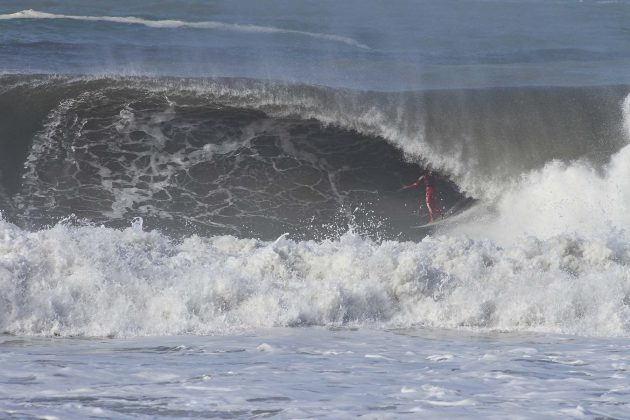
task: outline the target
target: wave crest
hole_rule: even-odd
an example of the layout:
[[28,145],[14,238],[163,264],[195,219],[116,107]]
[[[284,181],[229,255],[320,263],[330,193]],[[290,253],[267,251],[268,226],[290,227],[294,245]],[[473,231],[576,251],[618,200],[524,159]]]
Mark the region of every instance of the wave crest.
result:
[[166,20],[152,20],[130,16],[126,17],[110,16],[89,16],[58,14],[37,11],[30,9],[8,14],[0,14],[0,20],[31,19],[61,19],[91,22],[105,22],[125,24],[141,25],[152,28],[184,28],[218,30],[257,34],[285,34],[296,35],[320,39],[344,44],[363,49],[370,49],[368,46],[348,37],[333,34],[319,33],[247,24],[238,24],[213,21],[206,21],[194,22],[170,19]]

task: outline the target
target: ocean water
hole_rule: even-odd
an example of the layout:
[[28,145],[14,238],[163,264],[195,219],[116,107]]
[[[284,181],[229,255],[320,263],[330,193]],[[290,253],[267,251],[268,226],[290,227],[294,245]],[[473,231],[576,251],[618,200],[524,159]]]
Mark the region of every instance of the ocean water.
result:
[[629,351],[627,339],[591,338],[523,333],[473,333],[464,331],[403,329],[279,329],[251,331],[245,335],[166,337],[140,337],[120,339],[83,339],[20,337],[2,337],[0,344],[3,369],[3,415],[7,417],[112,418],[267,418],[434,418],[440,416],[451,418],[627,418],[627,408]]
[[[630,414],[628,378],[630,323],[630,59],[630,2],[557,0],[373,1],[210,1],[104,2],[27,0],[0,4],[0,418],[256,418],[403,418],[527,418],[556,417],[627,418]],[[422,190],[399,190],[429,169],[446,221],[428,228]]]

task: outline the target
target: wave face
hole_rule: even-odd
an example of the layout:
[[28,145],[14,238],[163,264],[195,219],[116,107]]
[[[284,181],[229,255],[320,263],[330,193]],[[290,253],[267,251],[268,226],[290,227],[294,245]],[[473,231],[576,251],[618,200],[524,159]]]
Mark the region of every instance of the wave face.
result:
[[[320,121],[301,118],[287,102],[278,112],[268,114],[258,110],[264,104],[243,104],[255,91],[218,84],[192,91],[177,87],[170,88],[144,80],[133,81],[46,79],[12,80],[1,96],[6,109],[14,109],[16,101],[32,112],[21,114],[24,120],[8,122],[22,138],[13,137],[6,145],[4,185],[8,195],[7,217],[21,225],[36,228],[52,224],[70,215],[108,226],[127,226],[133,217],[144,217],[146,225],[178,236],[228,234],[244,237],[274,238],[288,232],[297,237],[327,236],[337,229],[346,230],[349,223],[368,228],[375,234],[400,234],[396,224],[418,224],[417,194],[404,195],[396,193],[402,182],[410,182],[418,176],[418,167],[402,160],[402,152],[378,137],[324,124]],[[451,203],[460,197],[452,184],[444,179],[437,182],[442,187],[444,204]],[[381,219],[395,220],[390,227],[372,223]]]
[[449,208],[466,196],[494,203],[525,174],[542,168],[551,161],[570,162],[578,159],[600,168],[626,143],[622,104],[627,88],[549,88],[434,91],[415,93],[376,93],[230,79],[101,79],[7,76],[2,79],[0,102],[10,135],[4,143],[3,182],[7,217],[19,224],[36,227],[51,224],[71,214],[110,226],[127,226],[132,217],[143,216],[150,226],[181,235],[200,234],[230,234],[271,239],[286,232],[306,238],[313,233],[312,225],[375,225],[386,238],[417,222],[414,212],[420,192],[398,193],[399,186],[413,180],[421,170],[414,162],[434,170],[442,207]]
[[[567,88],[510,88],[386,93],[239,79],[115,78],[5,75],[0,80],[0,126],[5,134],[0,144],[2,219],[0,223],[0,329],[9,333],[114,336],[224,332],[260,326],[367,325],[544,331],[592,335],[627,335],[630,331],[630,253],[627,228],[630,224],[630,148],[628,144],[630,105],[627,87]],[[441,207],[469,206],[442,229],[423,239],[409,227],[426,221],[421,191],[398,191],[401,185],[413,181],[424,167],[432,171]]]

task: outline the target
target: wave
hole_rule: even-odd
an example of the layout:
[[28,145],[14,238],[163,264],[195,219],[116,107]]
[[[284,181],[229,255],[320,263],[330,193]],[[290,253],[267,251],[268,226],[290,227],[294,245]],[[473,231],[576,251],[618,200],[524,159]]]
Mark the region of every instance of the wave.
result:
[[[449,208],[467,196],[479,200],[473,224],[479,226],[486,215],[496,221],[497,210],[513,218],[520,213],[530,215],[508,223],[518,227],[507,231],[542,235],[545,224],[532,228],[536,217],[555,223],[554,208],[562,209],[566,221],[585,191],[579,185],[599,185],[596,177],[608,168],[612,159],[627,143],[628,91],[627,87],[569,88],[527,88],[407,92],[369,92],[239,79],[100,78],[28,76],[3,76],[0,91],[0,106],[14,135],[4,144],[2,185],[11,198],[4,211],[12,221],[26,220],[40,227],[72,214],[111,226],[124,227],[134,216],[143,216],[152,226],[184,234],[225,234],[273,238],[287,231],[298,236],[313,233],[312,225],[347,226],[358,221],[383,237],[393,237],[418,222],[417,195],[397,193],[399,186],[414,179],[422,166],[433,169],[443,207]],[[595,211],[592,224],[582,226],[576,218],[573,230],[623,221],[618,216],[603,217]],[[562,168],[589,168],[571,190]],[[557,202],[556,190],[572,192],[574,199]],[[615,214],[622,214],[627,202],[620,198]],[[534,193],[546,184],[546,198]],[[603,199],[593,190],[593,206]],[[617,182],[604,176],[602,183]]]
[[509,247],[499,247],[491,243],[463,238],[427,238],[420,243],[389,241],[377,243],[349,233],[334,241],[295,241],[282,237],[273,242],[222,236],[207,238],[193,236],[176,243],[155,231],[143,232],[139,223],[125,230],[61,224],[46,230],[28,232],[0,220],[0,331],[13,334],[79,336],[122,336],[188,334],[222,334],[254,328],[275,326],[294,327],[318,325],[331,327],[358,326],[377,328],[408,328],[427,327],[509,331],[532,331],[588,335],[627,336],[630,331],[630,250],[628,238],[614,233],[599,240],[586,240],[569,234],[542,241],[532,238]]
[[[627,228],[630,223],[630,98],[627,87],[498,89],[413,92],[366,92],[241,79],[97,78],[6,75],[0,78],[0,123],[7,134],[0,143],[2,218],[0,231],[0,331],[18,334],[109,336],[224,333],[258,327],[339,326],[460,328],[627,336],[630,331],[630,252]],[[419,193],[398,193],[401,183],[412,181],[423,167],[430,168],[446,208],[472,196],[477,202],[436,233],[407,242],[410,227],[426,216],[417,206]]]
[[[12,123],[23,138],[14,140],[20,150],[5,161],[6,189],[12,192],[13,217],[35,228],[52,223],[73,213],[80,217],[115,226],[125,226],[129,217],[142,216],[153,226],[181,236],[193,233],[224,234],[270,238],[287,231],[297,236],[314,233],[312,223],[332,229],[348,221],[338,221],[348,216],[355,222],[363,216],[351,211],[361,203],[366,206],[379,199],[378,189],[396,190],[403,180],[417,176],[417,170],[403,161],[400,152],[381,140],[295,117],[273,117],[256,110],[229,106],[223,101],[196,94],[154,92],[136,83],[119,84],[110,80],[52,81],[48,88],[36,82],[38,91],[47,91],[56,101],[47,113],[28,113]],[[25,97],[23,89],[30,91],[30,84],[18,83],[4,95],[7,109]],[[383,203],[389,215],[401,214],[402,203]],[[409,209],[404,209],[409,223],[418,219]]]
[[203,95],[229,105],[257,109],[278,116],[296,115],[303,119],[312,118],[324,123],[349,129],[365,135],[384,139],[403,152],[410,161],[419,162],[451,177],[464,192],[479,198],[492,199],[501,194],[505,186],[529,171],[541,168],[548,162],[556,159],[566,162],[585,159],[600,165],[627,143],[628,137],[623,128],[623,113],[621,105],[628,94],[628,88],[624,86],[573,88],[503,88],[436,90],[417,92],[371,92],[248,81],[194,81],[189,84],[180,80],[166,88],[160,83],[153,92],[178,91]]
[[183,28],[231,31],[243,33],[262,34],[283,34],[296,35],[325,40],[333,42],[341,43],[362,49],[370,49],[368,46],[348,37],[333,34],[319,33],[247,24],[241,24],[227,23],[215,21],[206,21],[194,22],[170,19],[166,20],[150,20],[137,17],[99,16],[87,16],[58,14],[43,12],[30,9],[8,14],[0,14],[0,20],[31,19],[57,19],[74,20],[92,22],[105,22],[125,24],[141,25],[152,28]]

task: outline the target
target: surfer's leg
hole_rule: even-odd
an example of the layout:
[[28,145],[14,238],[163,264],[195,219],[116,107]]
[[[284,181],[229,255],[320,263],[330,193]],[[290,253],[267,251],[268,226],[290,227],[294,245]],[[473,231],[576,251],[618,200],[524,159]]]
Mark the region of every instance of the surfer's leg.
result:
[[429,214],[429,223],[433,223],[434,221],[434,215],[438,215],[440,214],[439,209],[436,208],[435,203],[435,199],[434,190],[431,188],[427,188],[425,192],[425,196],[426,206],[428,210]]
[[426,198],[426,205],[429,215],[429,222],[427,223],[433,223],[434,221],[434,215],[433,211],[429,197],[429,195],[427,195]]
[[[425,200],[424,204],[422,200],[420,200],[419,203],[419,215],[422,215],[424,206],[425,206],[426,202]],[[429,222],[427,223],[431,223],[432,221],[432,216],[430,208],[426,207],[429,209]]]
[[433,212],[436,216],[443,217],[440,207],[436,204],[436,201],[434,196],[432,196],[432,203],[431,201]]

